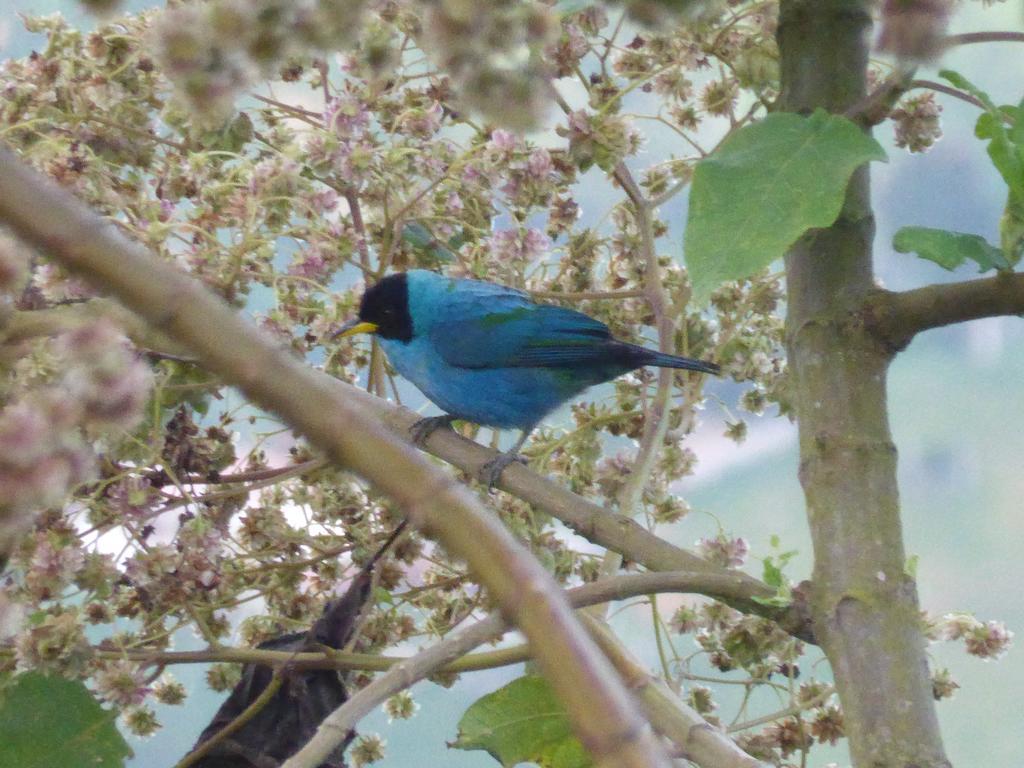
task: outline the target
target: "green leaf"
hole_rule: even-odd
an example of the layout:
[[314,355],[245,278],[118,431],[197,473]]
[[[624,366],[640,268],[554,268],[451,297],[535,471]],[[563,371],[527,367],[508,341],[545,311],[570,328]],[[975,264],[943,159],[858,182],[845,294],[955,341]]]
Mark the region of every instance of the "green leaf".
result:
[[116,712],[103,709],[83,683],[31,672],[18,676],[0,692],[0,765],[24,768],[66,768],[71,765],[92,768],[119,768],[132,752],[114,725]]
[[1012,131],[1007,128],[1005,118],[1015,113],[1016,107],[997,107],[988,94],[977,87],[957,72],[950,70],[941,70],[939,75],[956,87],[970,94],[981,102],[985,111],[979,117],[975,127],[975,135],[980,138],[989,140],[988,152],[993,163],[1014,194],[1024,194],[1024,162],[1020,150],[1021,131],[1017,126]]
[[765,557],[763,564],[763,580],[769,586],[778,588],[784,584],[782,568],[778,566],[771,557]]
[[893,239],[893,246],[896,251],[902,253],[915,252],[921,258],[933,261],[948,270],[954,270],[968,259],[975,261],[982,272],[992,269],[1009,269],[1010,265],[1003,252],[978,235],[921,227],[904,227],[897,231]]
[[988,112],[982,112],[979,116],[975,128],[975,134],[977,138],[984,139],[991,139],[1003,133],[1005,130],[1003,119],[994,113]]
[[1024,125],[1018,117],[1024,113],[1024,99],[1017,106],[1005,105],[1001,106],[1000,110],[1006,117],[1006,122],[1010,123],[1009,132],[1009,136],[1012,141],[1019,145],[1024,143]]
[[884,151],[878,143],[848,119],[819,110],[809,117],[786,113],[773,113],[760,122],[744,127],[727,140],[715,154],[701,161],[695,168],[685,240],[686,261],[693,284],[694,302],[700,306],[722,282],[749,277],[783,256],[786,250],[809,228],[829,226],[836,219],[844,200],[846,186],[853,171],[867,161],[887,159]]
[[460,720],[458,737],[450,746],[464,750],[485,750],[507,768],[526,762],[532,762],[544,768],[588,768],[592,764],[588,754],[573,734],[564,710],[543,678],[535,676],[524,676],[479,699],[471,705]]

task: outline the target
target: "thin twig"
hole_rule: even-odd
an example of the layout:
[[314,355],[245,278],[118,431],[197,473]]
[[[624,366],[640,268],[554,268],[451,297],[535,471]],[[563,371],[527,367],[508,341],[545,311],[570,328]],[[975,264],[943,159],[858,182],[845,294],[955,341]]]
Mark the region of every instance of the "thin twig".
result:
[[734,733],[746,730],[797,715],[804,711],[815,708],[826,701],[834,694],[835,690],[833,686],[827,686],[823,691],[806,701],[802,701],[784,709],[756,718],[729,726],[728,733]]
[[952,35],[946,37],[944,43],[948,47],[969,44],[999,42],[1024,42],[1024,33],[1011,31],[989,31],[985,32],[980,32],[964,33]]
[[888,117],[898,101],[906,91],[913,87],[912,79],[915,69],[907,69],[899,68],[887,78],[874,90],[844,112],[845,117],[867,128],[880,124]]
[[966,102],[985,110],[985,106],[980,100],[968,93],[947,85],[933,81],[924,79],[913,79],[909,85],[910,89],[927,89],[946,94]]
[[648,203],[651,208],[657,208],[663,205],[680,193],[690,184],[690,178],[680,180],[660,194],[649,199]]

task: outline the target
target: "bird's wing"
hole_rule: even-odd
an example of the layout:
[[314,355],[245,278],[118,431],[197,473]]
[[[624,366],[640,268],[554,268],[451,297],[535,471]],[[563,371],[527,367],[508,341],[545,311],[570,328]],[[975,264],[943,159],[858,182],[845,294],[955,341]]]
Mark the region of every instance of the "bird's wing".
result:
[[612,338],[606,325],[574,310],[553,306],[535,304],[524,294],[510,292],[506,294],[490,294],[477,297],[464,296],[446,308],[444,322],[435,322],[431,334],[432,342],[444,360],[453,366],[469,368],[532,367],[556,367],[608,362],[608,344]]

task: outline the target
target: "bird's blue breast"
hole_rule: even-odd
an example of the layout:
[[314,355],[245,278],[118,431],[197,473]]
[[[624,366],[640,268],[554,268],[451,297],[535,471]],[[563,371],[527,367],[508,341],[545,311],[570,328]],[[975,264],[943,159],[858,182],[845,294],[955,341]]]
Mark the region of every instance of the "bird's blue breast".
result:
[[408,343],[381,339],[382,347],[398,373],[418,387],[426,397],[447,413],[478,424],[502,428],[528,429],[534,426],[566,400],[591,385],[558,369],[536,368],[469,369],[448,365],[426,339],[414,339]]

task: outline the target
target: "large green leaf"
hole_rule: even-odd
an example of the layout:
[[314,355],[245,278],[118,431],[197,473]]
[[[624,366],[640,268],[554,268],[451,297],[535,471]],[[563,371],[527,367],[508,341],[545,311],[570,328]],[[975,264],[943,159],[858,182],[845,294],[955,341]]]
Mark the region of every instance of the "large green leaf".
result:
[[18,676],[6,687],[0,690],[0,765],[22,768],[119,768],[132,752],[115,726],[116,713],[102,708],[83,683],[30,672]]
[[685,240],[686,262],[693,284],[694,302],[701,305],[722,282],[751,276],[780,257],[809,228],[829,226],[836,219],[843,202],[847,183],[853,171],[867,161],[887,159],[884,151],[878,143],[848,119],[819,110],[809,117],[780,112],[739,130],[711,156],[701,161],[695,168]]
[[981,236],[970,234],[923,227],[904,227],[897,231],[893,239],[893,246],[896,251],[902,253],[916,252],[918,256],[936,263],[948,270],[953,270],[960,266],[968,259],[975,261],[983,272],[992,269],[1008,269],[1010,265],[1002,251],[989,243]]
[[524,676],[481,698],[471,705],[460,720],[458,738],[450,746],[465,750],[485,750],[507,768],[526,762],[535,763],[543,768],[590,768],[590,758],[573,734],[564,710],[543,678],[535,676]]

